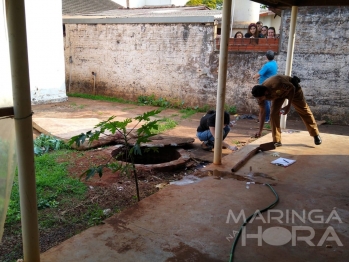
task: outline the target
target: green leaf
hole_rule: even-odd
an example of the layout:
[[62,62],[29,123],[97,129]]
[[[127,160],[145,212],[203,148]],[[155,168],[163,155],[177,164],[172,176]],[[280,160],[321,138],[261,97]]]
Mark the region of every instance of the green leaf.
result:
[[100,178],[102,177],[103,173],[103,167],[105,166],[102,165],[98,167],[97,170],[98,173]]

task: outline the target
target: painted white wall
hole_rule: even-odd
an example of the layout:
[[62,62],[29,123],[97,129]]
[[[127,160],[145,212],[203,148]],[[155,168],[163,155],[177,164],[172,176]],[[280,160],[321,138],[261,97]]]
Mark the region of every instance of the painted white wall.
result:
[[171,5],[171,0],[145,0],[145,5],[147,6],[151,6],[166,5]]
[[260,17],[259,21],[263,22],[263,25],[265,25],[269,27],[273,26],[276,30],[276,33],[279,34],[280,34],[281,17],[279,16],[277,16],[274,18],[275,15],[267,15],[269,16],[264,16]]
[[171,0],[171,4],[174,4],[176,6],[185,6],[185,4],[190,0]]
[[260,4],[247,0],[233,0],[232,5],[232,9],[233,23],[237,23],[242,24],[244,23],[249,24],[254,21],[254,23],[258,21],[259,17]]
[[259,20],[259,16],[260,4],[247,0],[233,0],[232,5],[231,16],[232,14],[232,20],[231,18],[232,24],[230,33],[230,37],[234,37],[235,33],[239,31],[243,33],[243,34],[247,33],[247,29],[249,24],[251,23],[255,23]]
[[25,0],[26,15],[29,67],[32,104],[42,103],[62,101],[66,100],[65,71],[62,20],[62,4],[61,0]]
[[168,5],[181,6],[185,6],[185,4],[190,0],[145,0],[146,4],[144,4],[148,6],[155,5]]
[[[129,0],[129,7],[132,8],[139,8],[145,6],[154,6],[167,5],[184,6],[190,0]],[[114,2],[123,6],[123,7],[127,7],[127,0],[111,0]]]
[[0,9],[0,58],[1,56],[0,62],[1,82],[1,86],[0,91],[1,89],[0,102],[0,107],[8,107],[13,106],[12,89],[11,73],[10,66],[9,50],[8,39],[6,24],[5,10],[4,3],[5,0],[1,0]]
[[127,0],[110,0],[124,7],[127,7]]

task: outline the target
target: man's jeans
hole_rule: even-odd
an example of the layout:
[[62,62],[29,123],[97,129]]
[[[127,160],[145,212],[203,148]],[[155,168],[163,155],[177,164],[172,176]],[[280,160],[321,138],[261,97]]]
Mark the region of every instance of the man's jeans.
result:
[[269,122],[270,118],[270,113],[271,101],[265,100],[265,114],[266,112],[265,118],[265,122]]
[[[210,131],[211,130],[206,130],[202,132],[197,132],[197,137],[198,137],[200,141],[211,141],[209,142],[214,143],[214,138]],[[224,140],[230,131],[230,129],[229,125],[228,125],[223,128],[223,140]]]

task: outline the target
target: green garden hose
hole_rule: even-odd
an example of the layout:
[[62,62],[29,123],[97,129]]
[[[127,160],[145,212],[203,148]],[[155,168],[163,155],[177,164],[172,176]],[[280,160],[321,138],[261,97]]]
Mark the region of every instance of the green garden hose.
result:
[[[256,212],[255,212],[246,219],[240,228],[240,229],[234,241],[231,252],[230,257],[230,258],[229,262],[233,262],[233,257],[235,249],[236,246],[239,238],[243,229],[246,225],[252,218],[252,217],[256,215]],[[262,213],[274,207],[275,207],[279,200],[279,196],[270,184],[264,184],[266,185],[271,189],[274,194],[276,198],[276,199],[272,204],[265,208],[261,210],[259,210],[259,213]]]

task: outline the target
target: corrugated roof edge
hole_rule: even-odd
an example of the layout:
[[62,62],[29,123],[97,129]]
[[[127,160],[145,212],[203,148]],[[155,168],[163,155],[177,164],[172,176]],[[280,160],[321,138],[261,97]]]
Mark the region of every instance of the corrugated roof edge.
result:
[[63,15],[63,23],[82,23],[87,24],[94,23],[212,23],[216,21],[220,21],[222,18],[222,10],[216,10],[198,9],[185,7],[179,8],[173,8],[129,9],[118,9],[101,12],[98,12],[86,14]]
[[222,17],[212,16],[198,16],[190,17],[192,16],[184,17],[128,17],[124,18],[100,17],[89,17],[63,17],[63,23],[66,24],[131,24],[140,23],[144,24],[149,23],[149,24],[154,23],[213,23],[216,21],[220,21]]

